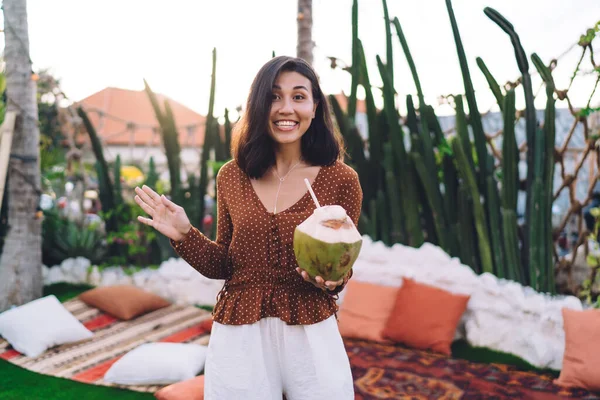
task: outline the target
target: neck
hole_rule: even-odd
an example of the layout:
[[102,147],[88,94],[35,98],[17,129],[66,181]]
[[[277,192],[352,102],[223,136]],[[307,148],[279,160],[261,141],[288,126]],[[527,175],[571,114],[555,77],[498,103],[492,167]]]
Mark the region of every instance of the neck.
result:
[[301,151],[300,146],[281,146],[276,150],[275,157],[275,163],[274,167],[277,173],[281,176],[285,175],[290,169],[300,164],[301,162]]

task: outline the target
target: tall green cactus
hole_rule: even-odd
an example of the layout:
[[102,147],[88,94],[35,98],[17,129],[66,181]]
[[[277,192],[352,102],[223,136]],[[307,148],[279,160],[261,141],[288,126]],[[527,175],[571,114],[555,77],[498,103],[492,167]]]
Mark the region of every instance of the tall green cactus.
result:
[[404,222],[406,219],[402,205],[399,182],[394,173],[395,172],[393,151],[391,143],[388,142],[384,144],[384,155],[383,164],[385,171],[387,202],[389,205],[391,219],[390,240],[393,243],[407,243]]
[[475,92],[470,74],[467,60],[454,13],[451,0],[446,0],[446,5],[450,20],[456,47],[465,89],[465,95],[469,109],[469,118],[470,124],[473,129],[474,144],[478,160],[477,166],[479,170],[478,177],[479,187],[483,190],[486,183],[486,179],[488,175],[487,166],[487,153],[486,140],[480,113],[478,107],[475,96]]
[[[427,108],[416,67],[405,36],[402,29],[398,18],[394,18],[393,23],[396,29],[398,37],[413,78],[416,87],[419,100],[420,126],[421,125],[419,146],[413,150],[411,148],[411,158],[412,158],[424,188],[429,206],[433,216],[437,240],[442,248],[451,253],[453,246],[448,224],[443,211],[444,203],[437,174],[438,169],[436,164],[435,157],[434,148],[431,136],[430,126],[428,125]],[[440,136],[439,140],[443,140]]]
[[159,180],[159,176],[156,170],[155,161],[154,163],[154,158],[151,156],[149,160],[148,173],[147,171],[146,178],[144,184],[152,188],[155,188],[158,181]]
[[[506,278],[506,268],[505,264],[503,242],[500,205],[498,185],[496,178],[492,175],[488,175],[486,179],[486,202],[487,204],[490,239],[493,259],[494,263],[494,273],[500,278]],[[494,171],[494,158],[488,153],[488,171]]]
[[456,131],[462,146],[465,152],[469,165],[474,173],[476,173],[475,162],[473,156],[473,152],[472,145],[470,140],[466,115],[464,107],[463,96],[454,96],[454,98],[456,109]]
[[479,57],[477,57],[476,60],[478,66],[484,75],[493,94],[501,111],[503,111],[504,101],[504,96],[496,79],[492,75],[484,61]]
[[482,272],[494,273],[490,243],[488,235],[488,226],[485,211],[481,202],[481,197],[477,185],[476,178],[468,163],[461,141],[454,137],[451,141],[451,146],[455,156],[457,170],[464,184],[468,188],[470,196],[472,200],[474,218],[477,235],[481,266]]
[[[114,210],[116,206],[115,194],[112,182],[108,170],[108,164],[104,156],[102,144],[100,139],[93,125],[82,107],[78,107],[77,110],[78,115],[81,119],[90,138],[91,145],[96,159],[95,167],[98,176],[99,194],[100,201],[102,205],[102,209],[106,211]],[[110,213],[105,223],[107,232],[116,232],[118,229],[118,222],[115,213]]]
[[504,126],[502,148],[502,189],[501,194],[503,231],[504,247],[506,259],[506,278],[520,282],[524,282],[525,278],[521,264],[518,232],[517,213],[517,201],[519,178],[518,166],[519,160],[519,151],[517,145],[515,134],[515,92],[511,88],[504,97],[503,114]]
[[114,185],[115,201],[117,206],[124,203],[122,194],[121,173],[121,159],[119,154],[117,154],[114,165],[114,170],[113,174],[114,178]]
[[[529,269],[528,263],[540,263],[531,255],[530,242],[531,238],[535,236],[535,226],[538,221],[534,221],[532,216],[533,200],[537,195],[535,194],[534,175],[535,154],[538,150],[536,147],[536,135],[537,123],[535,113],[533,90],[527,57],[521,44],[520,39],[512,24],[507,20],[498,12],[490,7],[486,7],[483,12],[506,33],[509,35],[513,46],[518,67],[522,75],[521,79],[525,97],[525,108],[527,151],[527,197],[525,221],[525,231],[524,240],[522,248],[522,259],[524,268]],[[534,273],[530,273],[529,276],[534,276]]]
[[554,95],[555,85],[550,69],[544,65],[538,55],[534,53],[532,59],[534,65],[540,74],[546,86],[546,108],[544,120],[543,132],[537,134],[544,136],[544,149],[535,149],[543,153],[543,184],[542,207],[541,216],[543,224],[543,231],[540,240],[541,244],[539,245],[542,249],[542,260],[541,267],[543,271],[542,276],[543,278],[539,284],[542,290],[553,293],[555,292],[554,269],[553,252],[551,251],[553,244],[552,223],[552,212],[553,188],[555,141],[556,132],[555,123],[556,116]]
[[209,106],[206,120],[204,140],[200,164],[199,198],[199,221],[197,221],[197,226],[203,227],[203,223],[205,204],[204,195],[205,195],[208,183],[208,163],[211,151],[213,149],[216,138],[219,134],[214,115],[215,85],[216,87],[216,61],[217,57],[216,48],[213,48],[212,55],[212,66],[211,83],[209,101]]
[[[367,69],[366,59],[362,43],[359,38],[358,43],[360,80],[359,81],[365,91],[365,99],[367,116],[369,141],[369,153],[371,158],[378,160],[382,160],[383,156],[383,142],[382,133],[377,128],[377,116],[378,112],[376,107]],[[380,171],[377,164],[372,166],[374,175],[373,177],[378,183],[380,178]],[[395,112],[395,107],[391,109]]]
[[393,56],[393,47],[392,40],[391,25],[388,8],[386,0],[382,0],[383,9],[384,15],[384,20],[386,36],[386,67],[390,76],[390,81],[393,88],[394,85],[394,77],[393,73],[394,69]]
[[400,193],[402,205],[402,213],[406,218],[406,231],[409,243],[417,246],[422,244],[424,240],[419,220],[419,216],[418,203],[416,195],[415,174],[405,148],[402,128],[400,126],[394,101],[394,95],[393,88],[390,83],[390,75],[378,56],[376,59],[383,82],[384,110],[386,114],[389,128],[390,147],[393,153],[395,171],[398,171],[400,187]]
[[[359,177],[362,178],[365,170],[367,161],[364,150],[364,145],[363,140],[357,127],[350,119],[348,115],[344,113],[338,101],[334,95],[329,95],[329,99],[336,122],[345,142],[348,154],[350,157],[350,163],[354,165],[355,169],[359,172]],[[367,187],[367,182],[360,181],[364,191]]]
[[382,190],[379,190],[377,194],[376,201],[377,208],[378,224],[380,228],[380,238],[385,244],[389,245],[393,244],[390,239],[390,223],[389,219],[390,211],[389,206],[387,201],[387,197]]
[[360,79],[360,60],[358,36],[358,0],[353,0],[352,9],[352,57],[351,74],[352,78],[351,85],[351,92],[348,101],[348,105],[347,112],[351,121],[354,121],[356,114],[357,93]]
[[411,148],[416,150],[421,151],[422,147],[419,135],[419,121],[414,104],[413,99],[411,95],[406,95],[406,101],[407,113],[406,118],[405,125],[408,129],[410,136]]
[[224,114],[224,120],[225,150],[225,160],[231,159],[231,150],[232,130],[232,126],[231,122],[229,118],[229,111],[226,107]]
[[[417,110],[411,96],[406,97],[407,114],[403,126],[396,106],[387,0],[382,0],[386,30],[386,63],[376,56],[378,69],[382,79],[383,112],[375,110],[364,50],[358,37],[358,6],[355,0],[352,9],[353,44],[352,86],[347,115],[342,111],[334,97],[330,97],[333,111],[346,143],[351,163],[359,173],[364,195],[363,212],[359,226],[362,231],[387,244],[400,242],[419,247],[424,239],[436,242],[450,254],[458,257],[479,273],[488,272],[548,291],[553,291],[551,212],[554,159],[554,88],[549,69],[534,55],[532,59],[545,82],[548,98],[543,132],[531,134],[531,127],[535,127],[535,117],[530,94],[530,82],[523,50],[511,25],[490,8],[485,12],[511,36],[525,85],[528,143],[535,151],[528,155],[528,174],[536,178],[527,182],[527,226],[521,240],[516,212],[519,183],[518,169],[519,153],[515,136],[515,91],[510,89],[505,93],[481,58],[477,62],[504,116],[504,139],[502,146],[501,166],[497,166],[488,147],[461,38],[450,0],[446,1],[465,89],[466,105],[462,94],[454,97],[456,108],[456,134],[448,143],[432,107],[425,104],[420,79],[403,31],[397,18],[392,21],[416,86],[419,103]],[[359,84],[365,87],[369,129],[368,155],[355,124],[356,90]],[[533,265],[528,270],[521,266],[524,258]],[[405,139],[405,134],[410,134],[410,147]],[[469,116],[464,112],[468,105]]]
[[182,201],[181,180],[181,162],[180,158],[181,146],[180,148],[178,133],[173,113],[167,100],[164,104],[164,113],[161,108],[157,97],[150,87],[147,81],[144,80],[145,90],[149,98],[159,124],[162,141],[165,151],[169,172],[171,191],[171,196],[174,202],[180,205]]
[[461,261],[471,267],[475,272],[480,273],[481,271],[477,248],[478,246],[477,237],[473,228],[474,224],[473,211],[473,204],[469,189],[466,185],[460,185],[458,189],[457,205],[458,223],[457,229],[460,240],[459,256]]
[[445,221],[444,210],[443,204],[440,197],[436,195],[436,191],[440,189],[436,178],[432,180],[430,171],[428,171],[423,158],[418,152],[411,152],[410,156],[413,161],[419,177],[423,183],[430,209],[432,213],[435,226],[436,234],[439,246],[444,249],[447,253],[451,253],[451,249],[449,236],[451,232],[447,230],[447,225]]
[[368,219],[370,223],[367,229],[368,235],[375,240],[380,240],[378,221],[378,214],[376,198],[369,199],[368,205],[369,215]]
[[425,116],[425,105],[424,97],[416,67],[406,39],[403,32],[398,18],[394,18],[393,22],[409,67],[416,87],[419,101],[419,109],[421,116],[421,126],[422,154],[426,166],[429,171],[436,171],[433,149],[433,145],[431,139],[431,134]]

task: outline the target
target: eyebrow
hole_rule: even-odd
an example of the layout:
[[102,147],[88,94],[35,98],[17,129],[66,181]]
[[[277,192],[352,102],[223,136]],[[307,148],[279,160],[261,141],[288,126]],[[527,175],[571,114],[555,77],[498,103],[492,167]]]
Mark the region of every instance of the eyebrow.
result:
[[[294,90],[303,89],[307,91],[309,90],[304,86],[300,85],[301,86],[296,86],[292,89]],[[273,89],[277,89],[281,90],[281,87],[278,85],[273,85]]]

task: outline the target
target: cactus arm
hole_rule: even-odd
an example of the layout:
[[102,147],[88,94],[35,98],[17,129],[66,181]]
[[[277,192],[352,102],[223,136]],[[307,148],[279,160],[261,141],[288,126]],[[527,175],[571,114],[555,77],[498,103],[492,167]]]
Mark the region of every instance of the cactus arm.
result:
[[554,94],[555,86],[554,81],[549,68],[545,66],[537,54],[533,53],[532,58],[534,65],[544,80],[546,87],[546,107],[544,121],[543,134],[545,137],[543,182],[544,188],[543,198],[544,204],[543,216],[544,226],[544,255],[545,285],[544,290],[551,293],[556,293],[554,269],[553,250],[554,244],[552,230],[552,223],[553,182],[555,159],[554,160],[556,128],[555,126],[556,114]]
[[384,15],[385,28],[386,38],[386,65],[388,72],[390,76],[390,81],[393,88],[394,85],[394,79],[393,72],[394,74],[393,59],[393,50],[392,41],[391,24],[389,16],[388,8],[386,0],[382,0],[383,9]]
[[503,111],[504,101],[504,97],[501,90],[499,85],[487,67],[484,61],[479,57],[477,57],[476,60],[478,66],[484,75],[493,94],[501,111]]
[[418,174],[423,184],[427,197],[428,202],[433,216],[439,246],[443,248],[447,253],[451,253],[450,245],[450,241],[448,238],[449,233],[446,227],[446,223],[444,217],[444,208],[440,198],[436,195],[437,177],[435,180],[431,179],[430,171],[428,171],[421,155],[415,152],[411,152],[410,156],[413,161]]
[[530,246],[529,240],[532,235],[529,231],[533,229],[532,210],[532,200],[534,196],[534,163],[535,153],[537,150],[535,140],[537,126],[535,111],[533,91],[531,77],[529,73],[529,65],[527,57],[523,48],[520,42],[520,38],[514,29],[513,25],[498,12],[487,6],[484,10],[485,15],[500,27],[503,31],[509,35],[514,51],[518,67],[522,75],[522,82],[525,99],[525,109],[527,152],[526,158],[528,167],[526,180],[527,194],[527,200],[525,214],[525,223],[526,231],[523,241],[523,253],[524,268],[528,268],[527,264],[532,258],[529,250]]
[[455,155],[455,159],[458,171],[464,184],[468,188],[472,201],[475,224],[478,240],[481,268],[483,272],[493,273],[493,264],[488,233],[489,231],[485,212],[483,207],[475,176],[468,163],[461,141],[454,137],[451,141],[451,146]]
[[359,63],[360,58],[359,54],[358,29],[358,0],[353,0],[352,7],[352,64],[350,70],[352,78],[351,83],[351,92],[348,101],[348,107],[347,111],[350,119],[354,120],[356,113],[357,92],[360,78],[360,70]]
[[504,250],[506,258],[506,278],[521,282],[525,282],[525,278],[521,264],[518,231],[518,225],[516,213],[519,176],[518,170],[519,154],[515,134],[515,94],[514,90],[509,90],[504,97],[503,115],[504,125],[502,149],[502,172],[501,211],[503,228]]
[[465,94],[469,108],[470,124],[473,129],[474,144],[478,160],[478,166],[479,170],[478,181],[482,189],[485,184],[485,179],[489,173],[486,170],[486,158],[487,151],[485,134],[483,128],[481,117],[475,97],[475,93],[465,53],[457,23],[452,6],[451,0],[446,0],[446,4],[450,20],[454,38],[465,89]]

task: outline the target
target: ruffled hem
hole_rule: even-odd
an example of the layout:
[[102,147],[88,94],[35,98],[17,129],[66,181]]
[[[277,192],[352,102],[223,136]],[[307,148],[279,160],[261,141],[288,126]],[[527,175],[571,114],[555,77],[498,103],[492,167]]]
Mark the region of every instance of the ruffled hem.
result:
[[250,324],[267,317],[276,317],[291,325],[308,325],[317,323],[325,320],[337,312],[337,305],[334,298],[317,289],[309,291],[303,290],[297,290],[279,286],[264,286],[262,287],[249,287],[242,289],[224,289],[213,311],[213,319],[221,324],[236,325]]

